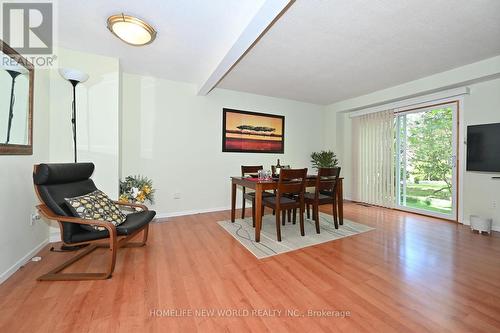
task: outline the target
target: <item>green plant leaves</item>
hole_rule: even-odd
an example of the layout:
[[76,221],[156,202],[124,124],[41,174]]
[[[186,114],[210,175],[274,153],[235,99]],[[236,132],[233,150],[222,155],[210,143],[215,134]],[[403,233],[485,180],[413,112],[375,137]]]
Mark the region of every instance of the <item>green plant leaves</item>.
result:
[[311,155],[311,162],[312,164],[315,169],[324,168],[336,167],[338,164],[338,160],[335,153],[329,150],[327,151],[321,150],[323,151],[317,152],[313,152]]

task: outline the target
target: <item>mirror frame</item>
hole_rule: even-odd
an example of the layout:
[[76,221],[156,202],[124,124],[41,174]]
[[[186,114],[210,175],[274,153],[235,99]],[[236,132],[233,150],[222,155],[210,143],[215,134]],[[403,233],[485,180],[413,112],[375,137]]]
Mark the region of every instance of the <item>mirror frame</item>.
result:
[[33,64],[26,59],[2,40],[0,38],[0,49],[3,53],[16,61],[20,65],[27,69],[29,73],[29,89],[28,112],[28,145],[8,144],[0,143],[0,155],[33,155],[33,101],[34,79],[34,68]]

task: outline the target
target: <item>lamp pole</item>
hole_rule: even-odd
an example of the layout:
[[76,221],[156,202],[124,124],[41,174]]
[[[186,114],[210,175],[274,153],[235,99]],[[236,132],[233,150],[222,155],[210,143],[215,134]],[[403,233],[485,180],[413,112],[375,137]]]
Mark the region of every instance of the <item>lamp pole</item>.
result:
[[73,135],[74,155],[74,162],[77,163],[77,129],[76,108],[76,87],[79,82],[75,80],[69,80],[73,87],[73,92],[72,113],[72,119],[71,119]]
[[72,69],[59,69],[59,72],[62,77],[70,82],[72,86],[73,97],[72,106],[71,122],[73,138],[73,142],[74,162],[77,163],[77,113],[76,107],[77,109],[76,102],[76,86],[80,83],[87,81],[89,77],[88,74],[82,72],[78,70]]

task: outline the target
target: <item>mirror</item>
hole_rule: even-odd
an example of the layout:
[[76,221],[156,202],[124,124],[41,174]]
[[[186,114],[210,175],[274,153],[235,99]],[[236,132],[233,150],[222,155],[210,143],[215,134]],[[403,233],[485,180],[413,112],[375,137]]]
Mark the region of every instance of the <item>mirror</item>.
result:
[[34,74],[33,65],[0,39],[0,149],[0,154],[25,155],[32,155],[32,130],[33,108],[33,82]]

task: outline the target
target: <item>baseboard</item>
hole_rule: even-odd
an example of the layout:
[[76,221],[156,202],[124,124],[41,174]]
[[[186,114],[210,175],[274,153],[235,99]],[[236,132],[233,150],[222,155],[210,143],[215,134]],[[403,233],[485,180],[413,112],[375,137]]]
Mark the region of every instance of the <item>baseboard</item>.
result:
[[[213,212],[229,210],[232,208],[230,207],[218,207],[214,208],[210,208],[195,210],[191,210],[183,211],[168,213],[157,213],[155,219],[165,219],[171,217],[183,216],[188,215],[193,215],[197,214]],[[242,207],[237,207],[238,210]]]
[[12,275],[22,266],[24,265],[31,260],[31,258],[35,256],[43,247],[49,243],[49,239],[46,239],[41,243],[29,252],[8,269],[4,272],[0,274],[0,285],[4,282]]

